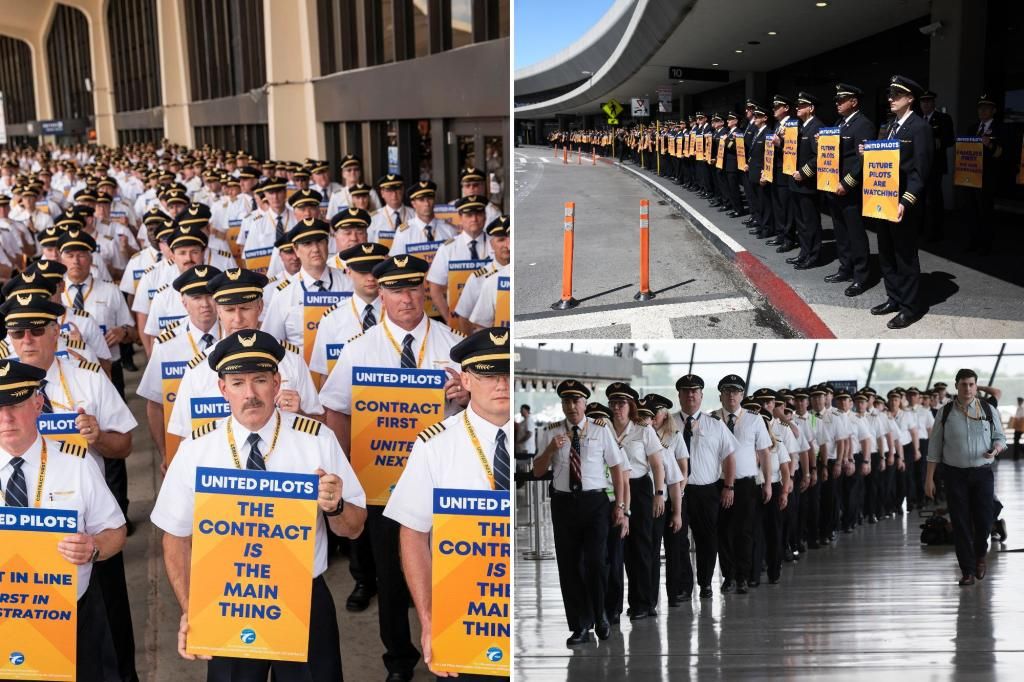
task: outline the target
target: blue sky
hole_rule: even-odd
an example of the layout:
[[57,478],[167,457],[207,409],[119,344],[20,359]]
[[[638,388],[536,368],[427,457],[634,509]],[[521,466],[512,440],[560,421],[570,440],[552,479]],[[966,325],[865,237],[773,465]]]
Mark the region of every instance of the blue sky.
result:
[[515,40],[515,69],[519,69],[544,59],[567,47],[580,37],[603,16],[615,0],[514,0]]

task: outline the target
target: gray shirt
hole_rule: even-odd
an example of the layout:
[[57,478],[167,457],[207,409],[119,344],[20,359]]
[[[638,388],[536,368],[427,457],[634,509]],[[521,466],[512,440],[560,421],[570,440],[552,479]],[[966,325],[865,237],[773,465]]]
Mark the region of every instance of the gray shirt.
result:
[[[938,412],[929,442],[929,451],[927,456],[928,462],[941,462],[948,466],[963,468],[972,468],[991,465],[995,458],[984,458],[984,453],[991,451],[998,443],[1005,446],[1006,440],[998,411],[990,405],[979,399],[969,406],[968,411],[972,417],[980,417],[980,419],[968,419],[954,399],[945,425],[942,419],[943,407]],[[993,417],[991,422],[986,418],[984,409]]]

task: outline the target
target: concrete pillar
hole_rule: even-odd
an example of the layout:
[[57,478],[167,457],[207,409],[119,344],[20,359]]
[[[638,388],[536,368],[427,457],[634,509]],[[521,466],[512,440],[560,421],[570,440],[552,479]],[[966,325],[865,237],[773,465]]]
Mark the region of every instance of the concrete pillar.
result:
[[160,0],[157,4],[158,47],[161,78],[161,100],[164,117],[164,135],[170,142],[194,147],[194,134],[190,119],[189,105],[190,95],[189,64],[185,41],[186,24],[182,0]]
[[272,158],[299,160],[308,157],[322,158],[325,148],[323,128],[316,119],[315,102],[311,79],[319,73],[319,57],[316,0],[294,0],[288,3],[277,0],[264,0],[265,30],[268,95],[269,151]]
[[94,124],[97,135],[96,143],[116,147],[118,142],[114,117],[115,113],[112,85],[113,79],[105,7],[107,3],[103,0],[90,0],[78,3],[78,9],[84,13],[89,25],[91,53],[92,92],[94,100]]
[[36,115],[38,120],[48,120],[53,118],[53,108],[49,82],[47,54],[45,47],[45,31],[33,37],[24,37],[30,47],[32,55],[33,83],[36,108]]
[[[951,115],[957,134],[976,119],[976,101],[985,86],[983,68],[985,53],[985,33],[987,18],[988,0],[973,0],[969,4],[958,0],[932,0],[931,22],[942,22],[942,28],[930,37],[929,68],[929,81],[921,85],[939,94],[935,105]],[[953,208],[952,173],[951,169],[945,178],[944,195],[946,207]],[[949,169],[953,168],[952,149],[948,153]]]
[[[749,71],[745,73],[745,97],[749,99],[763,98],[771,95],[767,91],[767,72],[762,72]],[[769,107],[770,103],[765,105]]]

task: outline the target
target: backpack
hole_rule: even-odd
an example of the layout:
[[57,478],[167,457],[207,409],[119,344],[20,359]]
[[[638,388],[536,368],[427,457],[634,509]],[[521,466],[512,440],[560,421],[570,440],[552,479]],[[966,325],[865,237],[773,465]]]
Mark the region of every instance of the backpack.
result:
[[[979,399],[979,401],[983,406],[986,418],[994,432],[995,428],[993,415],[989,403],[985,400]],[[942,407],[941,423],[944,428],[954,404],[952,400]]]
[[920,539],[920,544],[932,546],[952,544],[953,540],[951,523],[948,518],[938,513],[931,515],[920,527],[922,528]]

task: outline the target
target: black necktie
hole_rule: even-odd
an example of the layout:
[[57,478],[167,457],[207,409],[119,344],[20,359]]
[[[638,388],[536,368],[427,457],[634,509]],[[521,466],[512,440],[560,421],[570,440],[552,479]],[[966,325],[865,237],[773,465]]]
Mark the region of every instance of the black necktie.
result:
[[52,413],[54,412],[52,404],[49,398],[45,392],[45,388],[48,382],[45,378],[40,381],[39,391],[43,398],[42,413]]
[[319,291],[324,291],[325,287],[324,283],[320,280],[316,280],[313,284]]
[[278,216],[276,222],[276,229],[275,234],[277,240],[281,239],[284,235],[284,231],[283,220],[282,216]]
[[401,215],[400,211],[396,211],[394,214],[394,225],[396,228],[400,226],[402,221],[401,220]]
[[894,121],[889,133],[888,139],[895,139],[900,126],[898,123]]
[[985,124],[983,123],[979,125],[977,136],[981,136],[984,134],[985,130]]
[[255,470],[266,471],[266,466],[265,461],[258,447],[260,437],[258,433],[251,433],[246,442],[250,445],[250,449],[246,465],[246,469],[251,470]]
[[203,334],[200,340],[203,345],[203,350],[207,350],[213,345],[215,341],[214,337],[211,334],[207,333]]
[[495,488],[497,490],[509,490],[509,476],[510,470],[509,455],[506,445],[506,437],[504,431],[499,429],[496,436],[496,441],[494,457],[494,465],[493,469]]
[[28,507],[28,501],[27,491],[23,469],[24,461],[22,457],[16,457],[11,459],[11,464],[13,468],[13,472],[8,481],[6,494],[5,497],[7,506],[16,507]]
[[78,310],[84,310],[84,299],[82,289],[84,287],[84,283],[79,284],[72,284],[72,287],[76,289],[75,297],[74,298],[73,307]]
[[376,320],[373,305],[371,304],[367,304],[364,310],[364,314],[362,320],[362,326],[363,332],[376,324]]
[[415,369],[417,366],[416,360],[412,349],[412,345],[414,338],[412,334],[407,334],[403,341],[401,356],[401,368],[408,368]]
[[476,241],[475,239],[470,241],[469,245],[470,257],[473,260],[478,260],[479,258]]
[[572,436],[570,448],[570,492],[578,492],[582,490],[582,468],[580,451],[581,447],[579,435],[579,426],[573,426],[572,431]]
[[688,415],[686,422],[683,433],[683,438],[689,452],[693,431],[692,427],[693,421],[693,417]]
[[434,241],[434,236],[431,224],[428,223],[425,227],[425,230],[427,241],[430,242]]
[[734,433],[735,421],[735,414],[730,413],[727,421],[727,425],[730,431]]

